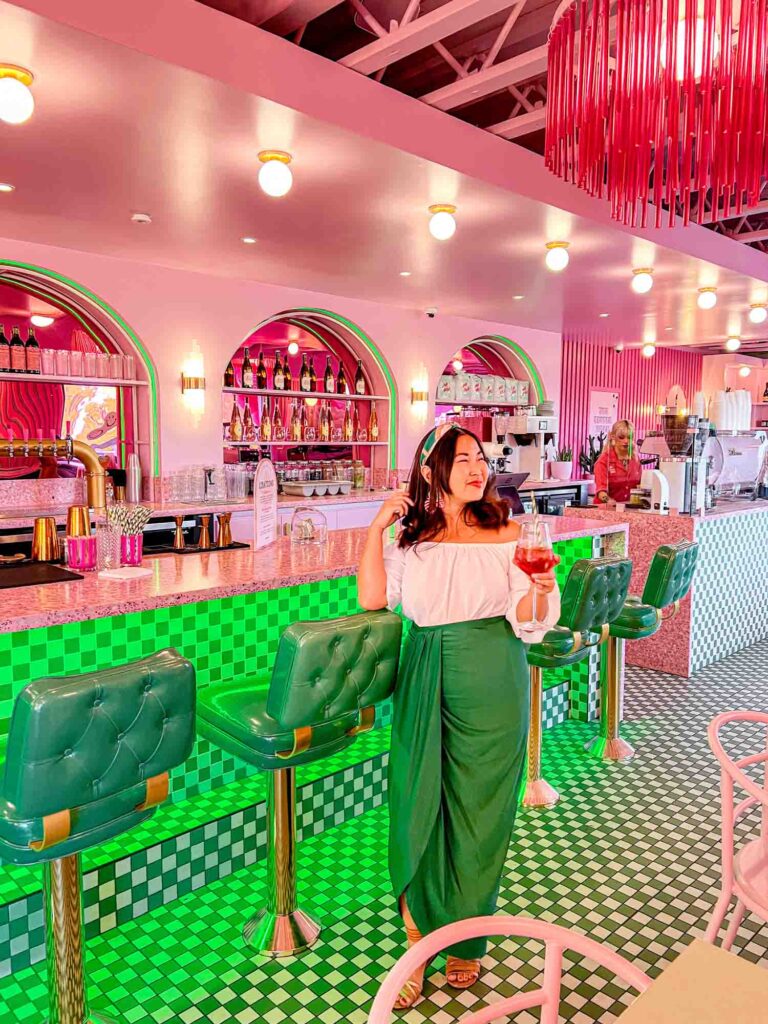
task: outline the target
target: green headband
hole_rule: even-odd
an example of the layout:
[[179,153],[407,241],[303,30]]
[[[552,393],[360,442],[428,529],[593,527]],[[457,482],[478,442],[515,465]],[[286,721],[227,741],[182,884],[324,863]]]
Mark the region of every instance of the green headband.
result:
[[423,467],[429,458],[436,445],[447,432],[453,429],[460,429],[459,425],[453,421],[446,424],[442,424],[432,430],[427,436],[422,447],[420,458],[420,465]]

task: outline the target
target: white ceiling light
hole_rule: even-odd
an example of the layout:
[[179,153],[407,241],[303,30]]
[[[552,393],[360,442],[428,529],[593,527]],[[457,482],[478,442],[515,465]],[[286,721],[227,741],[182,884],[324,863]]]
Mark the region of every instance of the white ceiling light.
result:
[[140,212],[136,212],[131,215],[131,221],[135,223],[144,225],[148,225],[152,223],[152,219],[150,215],[146,213]]
[[749,319],[753,324],[763,324],[768,318],[768,307],[764,304],[757,303],[750,306]]
[[6,183],[0,183],[0,193],[8,193],[12,192],[16,189],[12,184]]
[[713,287],[705,287],[698,290],[697,304],[700,309],[707,310],[714,308],[717,303],[717,290]]
[[599,314],[600,319],[601,318],[607,318],[611,315],[610,314],[606,312],[603,312]]
[[401,271],[400,274],[401,277],[407,277],[411,276],[411,272],[407,271]]
[[244,244],[251,245],[256,244],[257,238],[250,236],[243,236],[240,241]]
[[520,294],[517,294],[513,296],[513,300],[516,301],[520,301],[524,299],[524,295]]
[[456,230],[456,223],[454,215],[456,211],[456,206],[452,204],[433,204],[428,208],[431,215],[429,222],[429,231],[434,238],[441,241],[450,239],[454,234]]
[[10,64],[0,64],[0,120],[13,125],[22,124],[30,118],[34,110],[34,98],[29,87],[33,81],[33,76],[31,72],[19,66]]
[[646,294],[653,288],[653,268],[640,268],[638,269],[633,269],[633,277],[631,283],[632,290],[637,294]]
[[733,336],[727,339],[725,343],[725,350],[729,352],[736,352],[741,346],[741,341],[739,337]]
[[463,361],[458,357],[453,359],[452,364],[453,369],[457,372],[461,372],[464,368]]
[[266,150],[258,153],[258,158],[262,163],[258,176],[258,181],[261,188],[266,194],[272,197],[282,197],[290,191],[293,181],[293,177],[289,165],[292,159],[289,153],[277,150]]
[[649,342],[644,344],[641,349],[642,355],[647,358],[652,358],[656,353],[656,348],[655,344]]
[[298,354],[299,350],[299,346],[297,342],[292,341],[287,345],[287,350],[290,355],[294,355]]
[[30,320],[35,327],[42,328],[50,326],[54,323],[55,318],[50,316],[40,315],[31,315]]
[[739,375],[744,378],[745,378],[751,375],[751,367],[744,365],[739,368]]
[[546,243],[547,254],[546,252],[545,263],[548,269],[553,272],[560,272],[568,266],[569,260],[568,247],[570,243],[561,241],[554,241]]

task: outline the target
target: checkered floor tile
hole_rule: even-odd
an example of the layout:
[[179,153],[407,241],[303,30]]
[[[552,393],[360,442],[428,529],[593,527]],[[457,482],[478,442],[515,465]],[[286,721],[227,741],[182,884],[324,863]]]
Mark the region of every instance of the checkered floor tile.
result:
[[[499,910],[559,922],[603,940],[655,976],[695,935],[701,935],[713,906],[719,879],[718,773],[706,742],[706,725],[716,712],[733,707],[768,707],[768,640],[708,668],[689,681],[630,668],[624,735],[637,746],[638,758],[625,765],[602,765],[585,757],[582,746],[595,727],[571,720],[545,737],[544,776],[561,791],[561,803],[550,812],[524,812],[518,820],[502,886]],[[262,899],[265,867],[243,870],[88,943],[93,1004],[129,1023],[234,1024],[363,1024],[381,978],[402,949],[401,932],[386,878],[386,808],[382,808],[300,843],[300,887],[304,902],[322,918],[325,929],[320,943],[305,956],[289,961],[260,961],[245,952],[239,936],[243,920]],[[424,1000],[401,1018],[408,1024],[451,1024],[468,1011],[533,984],[542,966],[539,948],[506,941],[490,947],[481,981],[472,992],[456,993],[446,987],[440,961],[429,975]],[[632,998],[621,985],[586,961],[571,961],[565,982],[562,1018],[575,1024],[610,1024]],[[46,993],[41,966],[17,973],[0,984],[0,1021],[37,1022],[45,1017]],[[768,927],[749,917],[741,928],[736,947],[745,958],[768,966]],[[737,731],[735,754],[752,749],[747,729]],[[523,1012],[515,1020],[527,1024],[538,1018]]]

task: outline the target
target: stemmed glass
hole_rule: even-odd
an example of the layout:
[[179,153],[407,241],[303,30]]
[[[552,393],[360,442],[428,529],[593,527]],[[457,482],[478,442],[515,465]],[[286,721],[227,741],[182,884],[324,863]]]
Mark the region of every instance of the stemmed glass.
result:
[[[535,574],[546,572],[559,563],[559,557],[554,553],[548,525],[535,516],[533,520],[522,523],[520,535],[515,549],[514,562],[530,578]],[[532,618],[530,622],[520,623],[520,629],[525,632],[537,632],[544,624],[537,618],[537,591],[534,586],[532,601]]]

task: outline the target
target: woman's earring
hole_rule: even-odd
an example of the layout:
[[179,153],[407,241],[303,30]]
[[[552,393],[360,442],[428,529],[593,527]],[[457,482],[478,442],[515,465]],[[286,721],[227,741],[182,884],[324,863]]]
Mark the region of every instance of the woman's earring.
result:
[[425,500],[424,509],[427,514],[431,514],[435,511],[444,507],[444,502],[442,494],[438,492],[437,498],[433,500],[431,492],[430,492]]

